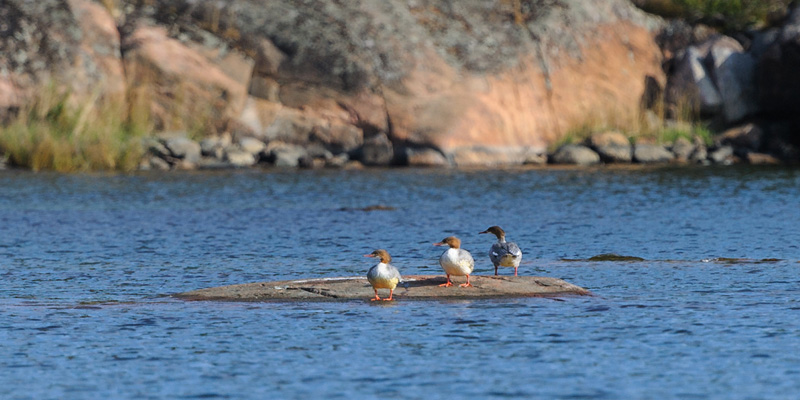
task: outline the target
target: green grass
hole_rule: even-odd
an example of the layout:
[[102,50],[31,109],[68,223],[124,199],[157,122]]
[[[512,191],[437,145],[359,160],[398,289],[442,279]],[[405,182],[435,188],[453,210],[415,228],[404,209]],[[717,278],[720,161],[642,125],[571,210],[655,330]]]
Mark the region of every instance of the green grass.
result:
[[693,22],[701,22],[715,27],[725,32],[738,31],[753,27],[768,25],[773,15],[787,9],[792,0],[634,0],[634,3],[645,11],[668,18],[684,18]]
[[10,165],[36,170],[51,170],[66,172],[101,170],[111,170],[128,171],[136,169],[143,154],[141,139],[148,130],[146,113],[135,112],[122,104],[137,104],[120,101],[104,101],[93,97],[76,106],[67,92],[60,92],[51,86],[43,89],[28,109],[20,111],[14,119],[0,128],[0,154],[4,154]]
[[655,132],[655,138],[659,143],[668,144],[674,143],[679,138],[683,137],[691,141],[694,137],[698,137],[702,142],[708,146],[713,143],[713,134],[707,127],[700,125],[687,125],[683,126],[675,127],[666,127],[659,131]]

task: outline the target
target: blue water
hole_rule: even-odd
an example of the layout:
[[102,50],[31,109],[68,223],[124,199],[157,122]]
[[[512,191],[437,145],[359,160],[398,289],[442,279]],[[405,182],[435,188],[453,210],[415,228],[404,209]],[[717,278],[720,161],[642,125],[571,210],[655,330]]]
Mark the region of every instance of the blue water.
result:
[[[731,167],[727,168],[591,169],[545,169],[502,171],[415,170],[317,171],[250,171],[117,175],[65,175],[0,170],[0,399],[152,399],[377,398],[428,399],[448,398],[639,399],[797,399],[800,380],[800,169]],[[499,224],[525,251],[521,274],[554,276],[590,289],[595,296],[442,302],[252,303],[187,302],[170,298],[169,294],[218,285],[301,278],[364,275],[371,264],[363,255],[377,248],[387,248],[404,274],[437,274],[440,249],[430,244],[455,234],[476,257],[478,275],[494,272],[486,254],[492,239],[476,233]],[[640,262],[599,262],[586,259],[605,252],[640,257]],[[393,210],[367,212],[358,209],[373,205],[390,206]]]

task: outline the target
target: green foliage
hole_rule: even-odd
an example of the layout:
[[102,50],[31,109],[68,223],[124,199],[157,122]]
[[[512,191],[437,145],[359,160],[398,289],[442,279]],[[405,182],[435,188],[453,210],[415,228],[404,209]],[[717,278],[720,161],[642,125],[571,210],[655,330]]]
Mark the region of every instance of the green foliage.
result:
[[667,127],[662,130],[657,132],[656,135],[658,142],[663,143],[674,143],[677,139],[682,137],[691,140],[695,137],[699,137],[706,145],[711,145],[713,141],[713,133],[704,126],[696,125],[686,125],[688,126],[672,127]]
[[99,101],[95,98],[77,106],[72,103],[68,92],[60,92],[51,86],[42,90],[29,108],[20,112],[12,121],[0,128],[0,154],[5,154],[10,164],[34,170],[54,170],[64,172],[96,170],[118,170],[127,171],[136,169],[143,152],[140,139],[147,131],[146,119],[130,117],[138,114],[129,112],[121,101]]
[[750,27],[765,25],[773,14],[787,9],[792,0],[634,0],[636,4],[645,11],[668,18],[683,18],[693,21],[702,22],[725,31],[733,31],[746,29]]

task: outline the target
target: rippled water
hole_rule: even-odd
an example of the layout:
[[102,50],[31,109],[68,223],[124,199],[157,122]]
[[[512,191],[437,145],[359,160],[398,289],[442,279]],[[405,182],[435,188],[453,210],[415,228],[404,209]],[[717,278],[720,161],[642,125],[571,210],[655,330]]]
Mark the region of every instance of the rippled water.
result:
[[[0,399],[161,398],[545,398],[549,399],[696,398],[756,399],[797,397],[800,379],[800,172],[796,168],[725,168],[474,171],[392,170],[270,172],[261,171],[116,175],[63,175],[0,171]],[[526,253],[520,273],[555,276],[592,290],[595,296],[446,302],[250,303],[183,302],[164,295],[205,287],[268,280],[364,274],[372,261],[360,256],[378,247],[388,248],[403,274],[436,274],[439,249],[430,244],[454,233],[476,257],[480,274],[493,272],[486,253],[492,241],[478,232],[497,223]],[[586,259],[605,252],[641,257],[641,262],[591,262]],[[394,209],[368,212],[359,209],[380,204]]]

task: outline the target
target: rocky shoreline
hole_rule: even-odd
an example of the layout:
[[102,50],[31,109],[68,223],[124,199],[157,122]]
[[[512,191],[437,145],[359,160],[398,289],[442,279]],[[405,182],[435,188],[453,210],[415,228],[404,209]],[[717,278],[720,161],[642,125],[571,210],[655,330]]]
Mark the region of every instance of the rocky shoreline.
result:
[[[67,93],[68,104],[77,110],[78,129],[93,117],[88,113],[110,104],[121,104],[121,114],[146,120],[151,137],[144,141],[145,156],[138,168],[154,170],[236,168],[259,166],[322,168],[401,165],[443,167],[619,163],[771,164],[800,162],[800,83],[796,48],[800,43],[800,7],[787,9],[768,26],[728,36],[704,26],[666,20],[646,13],[627,0],[592,2],[576,0],[540,1],[527,13],[506,1],[420,2],[349,0],[323,7],[287,0],[255,3],[239,0],[220,3],[170,0],[101,2],[93,0],[9,0],[0,4],[0,18],[8,22],[0,32],[0,90],[0,123],[6,124],[37,105],[42,88],[52,85]],[[0,142],[0,167],[24,164],[4,153]],[[711,139],[691,137],[697,126],[718,134]],[[659,132],[679,130],[683,139],[658,140]],[[582,141],[558,147],[572,134]]]
[[[334,153],[322,147],[308,147],[282,142],[263,142],[249,136],[235,141],[228,136],[202,139],[198,142],[190,139],[184,133],[173,133],[145,139],[148,154],[140,164],[140,170],[158,170],[229,169],[263,167],[317,169],[322,168],[361,168],[365,166],[385,165],[440,167],[454,167],[458,166],[436,149],[416,149],[409,151],[412,157],[400,158],[399,162],[374,163],[374,159],[394,159],[391,145],[387,140],[368,143],[352,152]],[[792,162],[763,151],[764,147],[780,149],[781,144],[770,141],[756,125],[749,124],[739,128],[732,129],[717,137],[712,145],[708,145],[697,136],[692,140],[682,137],[667,145],[649,142],[631,143],[631,139],[618,132],[612,131],[596,133],[580,143],[568,144],[559,147],[552,153],[538,153],[531,151],[523,161],[502,166],[525,165],[573,165],[586,166],[602,164],[662,164],[685,165],[730,165],[734,164],[775,165]]]

